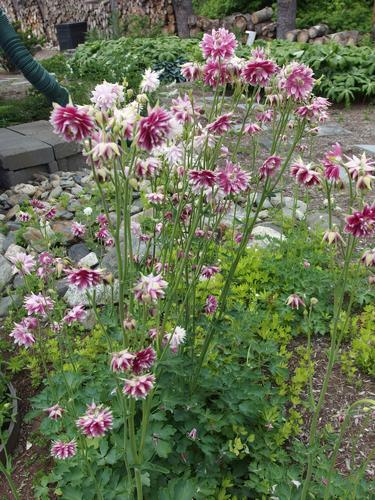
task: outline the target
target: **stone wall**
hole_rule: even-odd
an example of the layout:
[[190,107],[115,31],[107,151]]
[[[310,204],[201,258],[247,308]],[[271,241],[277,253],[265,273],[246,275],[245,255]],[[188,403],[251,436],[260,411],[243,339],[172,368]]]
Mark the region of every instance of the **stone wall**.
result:
[[89,29],[96,28],[103,30],[108,30],[111,17],[111,4],[116,3],[122,20],[126,19],[133,15],[148,17],[151,24],[161,23],[168,33],[175,33],[175,19],[172,0],[49,0],[0,0],[0,6],[11,20],[20,20],[23,29],[30,28],[37,36],[45,36],[49,42],[56,43],[55,25],[60,23],[71,22],[87,21]]

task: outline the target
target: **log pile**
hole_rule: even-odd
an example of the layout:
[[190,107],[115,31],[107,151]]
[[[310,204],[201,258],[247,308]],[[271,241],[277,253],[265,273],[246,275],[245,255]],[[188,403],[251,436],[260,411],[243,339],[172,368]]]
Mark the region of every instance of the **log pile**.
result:
[[286,33],[286,39],[290,41],[294,41],[306,43],[320,44],[324,44],[330,41],[333,41],[342,45],[354,45],[358,44],[360,36],[359,31],[346,31],[337,33],[329,34],[329,27],[325,24],[320,24],[306,29],[296,29]]
[[193,15],[189,17],[188,22],[190,30],[190,36],[194,37],[206,32],[223,27],[241,36],[244,42],[246,42],[247,36],[245,31],[256,31],[257,37],[268,40],[276,37],[276,23],[272,21],[273,11],[271,7],[267,7],[251,14],[246,14],[236,13],[221,19],[211,19],[206,17]]
[[23,29],[31,28],[35,35],[43,36],[53,44],[57,43],[55,25],[61,23],[88,21],[88,29],[96,29],[107,33],[110,28],[112,6],[116,4],[121,22],[128,21],[133,16],[147,17],[151,25],[161,24],[165,32],[173,34],[177,31],[172,0],[54,0],[1,0],[1,6],[11,21],[19,20]]

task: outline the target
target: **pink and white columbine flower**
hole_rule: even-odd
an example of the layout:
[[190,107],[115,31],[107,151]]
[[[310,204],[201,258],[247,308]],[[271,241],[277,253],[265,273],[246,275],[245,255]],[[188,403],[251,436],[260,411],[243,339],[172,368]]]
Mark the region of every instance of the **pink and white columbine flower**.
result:
[[242,70],[242,77],[245,82],[250,84],[254,86],[258,85],[264,87],[269,83],[271,77],[277,72],[279,68],[273,61],[262,58],[255,58],[257,59],[250,60]]
[[211,295],[209,295],[206,300],[205,306],[204,310],[206,314],[211,315],[215,313],[217,309],[218,305],[218,302],[215,296]]
[[148,151],[150,151],[154,148],[160,146],[168,139],[172,132],[171,114],[162,108],[156,107],[149,110],[148,116],[141,119],[139,123],[139,133],[137,142],[139,147]]
[[37,211],[44,210],[46,209],[46,204],[40,200],[33,198],[30,202],[31,206]]
[[153,192],[155,193],[150,193],[146,195],[147,200],[148,200],[151,204],[160,205],[164,202],[165,196],[163,193],[157,192]]
[[27,327],[22,323],[14,323],[15,327],[9,335],[9,336],[13,338],[15,344],[27,348],[31,346],[35,343],[35,338],[29,331]]
[[58,441],[53,441],[51,449],[51,454],[54,458],[58,459],[63,460],[70,458],[76,455],[77,447],[76,441],[74,439],[68,442]]
[[130,379],[125,379],[125,383],[123,389],[123,393],[135,399],[145,399],[152,389],[153,389],[155,381],[155,376],[150,373],[137,376]]
[[271,177],[273,177],[279,169],[281,165],[281,158],[278,156],[271,156],[267,158],[259,169],[260,179]]
[[141,277],[135,287],[134,286],[135,297],[139,302],[148,303],[156,303],[158,299],[162,299],[165,295],[165,290],[169,284],[164,280],[163,281],[161,273],[155,276],[152,273],[146,276],[142,274]]
[[230,129],[232,113],[228,113],[218,117],[215,121],[211,123],[206,126],[207,131],[217,135],[221,135],[228,131]]
[[9,260],[14,264],[13,271],[19,273],[23,275],[30,275],[35,268],[36,262],[34,257],[23,252],[19,252],[14,256],[9,257]]
[[64,107],[54,103],[54,109],[51,114],[50,121],[54,129],[54,132],[63,136],[66,141],[71,142],[75,141],[80,142],[89,137],[94,127],[94,123],[88,112],[86,107],[77,107],[69,104]]
[[370,237],[375,235],[375,205],[370,206],[366,204],[361,211],[357,211],[350,215],[346,219],[346,224],[344,230],[349,233],[356,237]]
[[188,63],[184,63],[181,67],[181,73],[186,80],[189,81],[195,81],[201,79],[203,76],[203,71],[201,65],[197,63],[193,62],[186,62]]
[[203,38],[200,44],[204,58],[223,59],[232,57],[238,44],[235,35],[224,28],[220,28],[217,30],[213,29],[210,35],[209,33],[204,34]]
[[100,284],[103,280],[103,276],[102,271],[98,269],[94,270],[87,268],[81,268],[79,269],[65,270],[66,275],[67,273],[69,283],[76,286],[80,289],[83,289],[96,286]]
[[250,135],[253,135],[258,133],[261,132],[262,129],[258,124],[254,123],[249,123],[245,125],[244,132]]
[[61,418],[64,412],[64,410],[58,403],[46,409],[45,410],[48,416],[51,420],[57,420]]
[[17,220],[21,222],[27,222],[31,220],[31,216],[28,212],[20,211],[17,214]]
[[100,227],[99,232],[98,230],[95,234],[95,237],[100,240],[106,240],[110,235],[109,231],[108,231],[107,227]]
[[215,186],[216,180],[216,175],[213,171],[209,170],[191,170],[189,173],[189,177],[190,183],[194,192],[198,192],[202,189],[206,190],[211,188]]
[[310,104],[306,104],[297,108],[296,113],[299,117],[304,118],[311,120],[313,119],[323,123],[328,117],[327,111],[329,106],[331,105],[329,101],[322,97],[317,97],[312,100]]
[[172,333],[168,333],[164,336],[163,343],[165,345],[169,345],[169,346],[172,351],[173,352],[177,352],[178,349],[180,345],[184,343],[186,338],[186,330],[180,326],[176,326]]
[[107,227],[109,223],[106,215],[104,214],[99,214],[96,219],[96,220],[101,227]]
[[107,111],[113,107],[118,103],[124,101],[124,87],[116,83],[115,84],[104,81],[102,84],[98,84],[92,92],[91,102],[99,109],[102,111]]
[[150,369],[156,361],[156,353],[154,349],[150,346],[136,353],[132,362],[132,369],[134,373],[138,375],[143,371]]
[[117,156],[120,156],[120,151],[119,147],[116,142],[107,141],[105,135],[104,137],[104,133],[101,138],[102,140],[96,143],[92,149],[86,155],[90,155],[95,162],[101,162],[99,161],[106,162],[111,160]]
[[111,370],[114,372],[123,372],[129,370],[131,370],[133,365],[133,361],[136,356],[127,350],[123,350],[118,352],[112,353],[111,364]]
[[220,268],[217,266],[202,266],[200,278],[202,280],[207,280],[209,279],[216,274],[220,272]]
[[85,235],[86,231],[86,227],[85,225],[75,221],[72,223],[71,230],[73,236],[77,237],[81,237]]
[[232,81],[232,73],[230,69],[226,63],[219,60],[209,60],[205,65],[203,69],[204,79],[204,83],[214,88],[219,85],[223,85]]
[[329,180],[336,181],[340,180],[340,165],[342,162],[342,149],[340,143],[335,143],[331,148],[331,150],[325,154],[323,162],[324,168],[324,177]]
[[54,302],[49,296],[45,296],[41,293],[37,294],[32,293],[24,298],[24,306],[29,316],[33,314],[39,314],[42,316],[46,316],[50,310],[54,309]]
[[313,73],[312,69],[302,63],[292,62],[283,68],[279,84],[280,88],[286,92],[287,96],[295,100],[303,100],[308,98],[311,93],[314,83]]
[[375,267],[375,248],[371,249],[373,250],[366,250],[363,255],[362,254],[361,260],[366,266],[371,267]]
[[90,438],[94,438],[103,436],[113,425],[113,418],[112,411],[108,408],[101,404],[97,406],[94,402],[87,406],[87,410],[85,414],[76,421],[76,424],[83,434]]
[[195,111],[193,107],[192,103],[188,95],[186,93],[183,97],[179,97],[172,100],[171,110],[175,117],[178,122],[183,123],[192,123]]
[[149,67],[148,69],[146,69],[143,75],[142,80],[140,84],[140,88],[141,92],[145,93],[149,92],[153,92],[158,88],[160,84],[160,80],[159,77],[160,73],[156,71],[152,71]]
[[231,194],[238,194],[247,190],[250,178],[250,174],[241,169],[238,164],[234,164],[227,160],[224,168],[217,170],[217,181],[219,186],[226,195]]
[[45,251],[46,252],[42,252],[39,256],[39,262],[42,266],[47,267],[52,265],[55,261],[53,257],[49,253]]
[[344,243],[344,241],[341,235],[338,231],[337,229],[333,228],[326,231],[325,232],[322,240],[330,245],[340,243],[338,242]]
[[305,304],[304,302],[297,294],[293,294],[289,296],[286,302],[286,304],[292,308],[292,309],[296,309],[298,310],[300,306],[303,306],[304,308]]
[[363,153],[360,158],[354,155],[349,160],[346,164],[346,166],[352,179],[356,181],[356,185],[358,189],[366,189],[371,190],[374,177],[373,173],[375,172],[375,162],[368,159],[367,158],[365,153]]
[[256,114],[256,118],[259,122],[263,123],[267,123],[272,121],[274,114],[273,110],[272,109],[268,109],[268,110],[257,113]]
[[311,164],[305,164],[300,157],[291,167],[290,171],[291,175],[295,178],[296,182],[302,185],[309,187],[320,184],[320,174],[311,168]]
[[63,322],[64,322],[69,325],[70,325],[74,322],[82,322],[85,318],[87,313],[86,312],[83,305],[79,304],[79,305],[75,306],[67,312],[67,313],[63,318]]

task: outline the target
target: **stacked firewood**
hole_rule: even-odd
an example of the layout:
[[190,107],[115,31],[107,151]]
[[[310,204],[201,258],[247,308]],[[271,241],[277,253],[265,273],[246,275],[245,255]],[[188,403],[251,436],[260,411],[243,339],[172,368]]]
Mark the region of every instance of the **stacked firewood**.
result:
[[255,31],[257,34],[257,38],[268,39],[275,38],[276,32],[276,23],[272,21],[273,11],[271,7],[267,7],[259,11],[249,14],[236,13],[221,19],[211,19],[201,16],[190,16],[188,20],[190,31],[190,35],[193,37],[199,36],[202,32],[207,32],[220,27],[224,27],[229,30],[241,35],[245,42],[247,38],[246,31]]
[[329,34],[329,27],[325,24],[318,24],[318,25],[305,29],[297,29],[287,32],[286,39],[290,41],[294,41],[306,43],[323,44],[333,41],[342,45],[355,45],[359,42],[360,35],[358,31],[345,31],[337,33]]

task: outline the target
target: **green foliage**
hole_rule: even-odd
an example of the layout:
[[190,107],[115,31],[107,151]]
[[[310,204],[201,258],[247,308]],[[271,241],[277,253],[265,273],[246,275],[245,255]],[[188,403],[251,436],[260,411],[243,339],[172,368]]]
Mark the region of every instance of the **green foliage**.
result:
[[342,361],[344,370],[350,375],[354,375],[359,368],[371,375],[375,376],[375,305],[367,305],[361,314],[353,318],[351,327],[352,335],[351,344],[349,350],[342,355]]
[[197,0],[193,0],[194,13],[210,18],[221,18],[235,12],[243,12],[241,13],[253,12],[267,5],[272,5],[272,0],[203,0],[205,1]]
[[[155,67],[155,65],[162,65],[162,69],[167,73],[169,78],[174,75],[179,80],[180,74],[175,73],[175,67],[190,58],[190,52],[196,45],[198,41],[191,39],[180,39],[176,37],[161,37],[156,39],[150,38],[120,38],[116,40],[110,40],[87,42],[79,47],[69,62],[72,70],[78,78],[89,78],[96,81],[105,79],[112,82],[127,80],[130,87],[136,88],[139,84],[143,71],[149,67]],[[167,63],[174,63],[170,69]]]
[[[23,45],[33,54],[37,51],[37,47],[44,44],[46,40],[42,37],[35,36],[30,28],[22,31],[21,24],[19,21],[11,23],[14,29],[20,38]],[[10,71],[14,71],[17,69],[2,48],[0,48],[0,64],[5,70]]]

